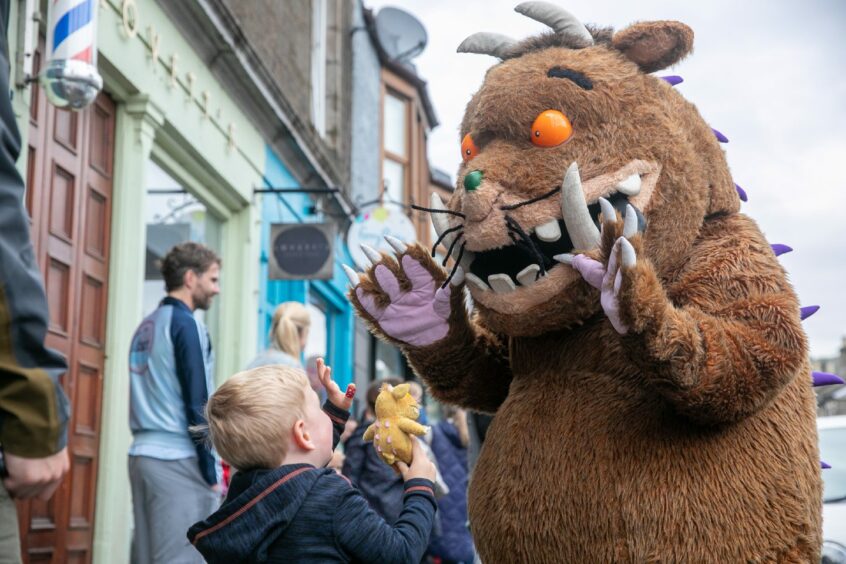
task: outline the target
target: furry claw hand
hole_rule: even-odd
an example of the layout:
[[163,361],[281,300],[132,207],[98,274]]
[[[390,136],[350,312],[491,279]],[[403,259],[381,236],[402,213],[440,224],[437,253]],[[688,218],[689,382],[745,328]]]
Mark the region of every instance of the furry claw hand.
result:
[[[606,266],[599,261],[582,254],[574,256],[571,264],[582,276],[586,282],[601,292],[600,302],[606,315],[614,328],[620,335],[628,334],[629,327],[621,320],[620,291],[625,271],[634,267],[637,261],[637,255],[634,247],[627,238],[637,236],[636,215],[628,209],[622,228],[622,236],[617,238],[607,255],[608,259]],[[612,206],[605,199],[599,198],[603,214],[602,239],[606,240],[606,232],[619,232],[619,220]]]
[[459,267],[449,284],[443,287],[428,268],[421,261],[429,258],[424,251],[419,252],[416,246],[406,247],[397,241],[388,241],[397,252],[397,262],[388,257],[382,257],[369,269],[367,274],[360,276],[347,267],[345,269],[353,287],[350,297],[359,310],[376,323],[381,331],[391,338],[416,347],[424,347],[443,339],[449,331],[450,301],[453,288],[463,283],[464,273]]

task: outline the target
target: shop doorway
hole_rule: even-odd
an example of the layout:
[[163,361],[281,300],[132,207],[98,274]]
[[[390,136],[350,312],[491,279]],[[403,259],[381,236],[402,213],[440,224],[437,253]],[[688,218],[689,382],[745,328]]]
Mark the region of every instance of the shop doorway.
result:
[[91,561],[98,463],[108,284],[115,125],[115,102],[102,92],[93,104],[81,112],[59,110],[47,103],[41,88],[33,86],[27,151],[26,206],[32,219],[31,232],[49,303],[49,321],[47,345],[61,352],[68,359],[69,369],[61,381],[71,404],[72,416],[68,426],[68,447],[71,469],[50,502],[32,501],[18,504],[24,562],[86,563]]

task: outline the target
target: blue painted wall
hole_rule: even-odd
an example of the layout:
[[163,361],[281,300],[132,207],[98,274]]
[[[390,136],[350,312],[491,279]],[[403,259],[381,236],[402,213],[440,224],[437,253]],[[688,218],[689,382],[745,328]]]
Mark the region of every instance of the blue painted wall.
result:
[[[334,219],[308,214],[313,201],[305,194],[263,194],[262,211],[260,273],[259,349],[265,348],[273,311],[278,304],[287,301],[293,301],[319,303],[326,312],[327,322],[327,363],[333,367],[333,376],[343,390],[353,379],[353,335],[354,321],[352,308],[346,297],[347,282],[341,264],[353,264],[340,230],[336,237],[334,278],[329,280],[268,281],[268,266],[270,243],[270,224],[275,223],[298,223],[321,222]],[[270,148],[266,146],[266,154],[264,179],[266,187],[297,187],[298,183]]]

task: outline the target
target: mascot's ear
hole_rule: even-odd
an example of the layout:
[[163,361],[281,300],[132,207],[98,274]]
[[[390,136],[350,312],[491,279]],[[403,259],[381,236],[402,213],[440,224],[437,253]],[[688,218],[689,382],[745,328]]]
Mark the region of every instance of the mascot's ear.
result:
[[393,388],[392,392],[391,392],[394,397],[398,400],[402,398],[409,393],[410,388],[410,384],[400,384]]
[[674,21],[653,21],[636,23],[614,34],[612,41],[612,46],[639,66],[643,72],[649,73],[666,68],[678,62],[691,52],[693,43],[693,32],[691,28],[682,23]]

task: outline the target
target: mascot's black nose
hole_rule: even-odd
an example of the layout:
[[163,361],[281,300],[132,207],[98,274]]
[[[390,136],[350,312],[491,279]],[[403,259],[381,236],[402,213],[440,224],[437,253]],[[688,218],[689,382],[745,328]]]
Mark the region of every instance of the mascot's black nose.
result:
[[475,191],[479,187],[481,183],[483,178],[483,174],[481,170],[474,170],[465,175],[464,180],[464,186],[466,191],[470,192]]

